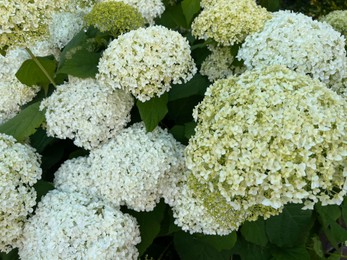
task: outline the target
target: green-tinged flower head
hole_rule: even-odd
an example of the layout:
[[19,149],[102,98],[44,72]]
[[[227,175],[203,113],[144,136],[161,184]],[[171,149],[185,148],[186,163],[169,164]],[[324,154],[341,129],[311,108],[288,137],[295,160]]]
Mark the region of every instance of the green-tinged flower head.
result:
[[86,23],[90,26],[94,26],[103,32],[109,31],[114,37],[118,37],[121,34],[143,27],[145,23],[144,19],[140,13],[137,9],[129,5],[122,2],[117,2],[111,1],[109,2],[102,2],[95,4],[91,12],[85,16]]
[[242,218],[231,224],[230,228],[236,228],[237,221],[255,220],[260,216],[266,218],[281,211],[286,203],[304,203],[306,208],[312,208],[315,203],[320,202],[324,205],[333,204],[341,204],[347,191],[346,161],[347,153],[347,104],[346,100],[317,80],[290,70],[283,66],[277,65],[245,72],[239,76],[231,76],[226,79],[217,81],[207,89],[204,100],[195,108],[194,113],[197,124],[194,134],[185,150],[187,166],[197,180],[189,181],[195,196],[202,199],[207,210],[214,218],[229,221],[234,218]]
[[327,15],[320,18],[320,21],[325,22],[326,22],[332,26],[335,30],[339,32],[347,38],[347,10],[335,10],[337,11],[333,11],[328,14]]
[[230,46],[236,43],[241,43],[246,37],[248,35],[261,30],[266,20],[271,19],[271,14],[264,8],[257,5],[254,0],[219,0],[204,9],[194,20],[192,26],[192,34],[199,39],[206,39],[210,38],[214,40],[219,44],[225,46]]
[[29,45],[37,41],[47,40],[49,36],[48,31],[48,25],[54,13],[65,11],[75,13],[80,12],[82,8],[88,8],[96,1],[92,0],[63,0],[59,1],[39,0],[26,1],[28,0],[12,1],[7,0],[1,1],[0,8],[0,22],[1,26],[0,33],[0,48],[17,46],[16,47]]

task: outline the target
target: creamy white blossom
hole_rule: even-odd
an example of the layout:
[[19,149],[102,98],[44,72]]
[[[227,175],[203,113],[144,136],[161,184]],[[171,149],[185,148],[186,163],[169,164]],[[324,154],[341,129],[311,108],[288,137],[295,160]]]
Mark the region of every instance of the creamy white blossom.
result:
[[166,92],[171,88],[171,84],[177,84],[189,81],[196,72],[196,67],[191,55],[190,47],[187,39],[177,32],[168,29],[162,26],[153,26],[146,28],[141,28],[131,31],[120,36],[111,42],[101,58],[98,65],[99,71],[97,78],[105,83],[114,89],[119,88],[126,90],[133,94],[136,98],[144,102],[155,96],[159,96]]
[[84,12],[75,13],[65,12],[58,12],[53,14],[49,24],[48,25],[50,40],[53,44],[57,48],[61,49],[66,46],[69,41],[83,28],[84,23],[83,18],[85,14]]
[[192,34],[199,39],[212,39],[221,45],[226,46],[230,46],[242,42],[246,36],[262,29],[265,21],[271,18],[271,14],[264,8],[256,4],[254,0],[220,0],[216,1],[204,1],[203,6],[208,5],[202,11],[194,20],[192,24]]
[[130,94],[126,93],[122,90],[112,90],[103,85],[101,82],[93,79],[76,79],[72,81],[58,86],[52,95],[42,101],[40,108],[41,110],[45,109],[45,114],[47,125],[47,131],[48,135],[63,139],[68,138],[73,139],[75,144],[86,149],[91,149],[96,147],[113,137],[130,121],[130,111],[133,105],[133,99]]
[[137,259],[138,252],[135,246],[140,242],[140,235],[136,219],[127,214],[124,214],[118,209],[98,200],[87,198],[77,193],[66,193],[53,190],[46,195],[38,205],[34,216],[29,219],[24,228],[23,238],[19,247],[19,255],[22,260],[44,259]]
[[160,0],[99,0],[99,2],[107,2],[112,1],[123,2],[138,9],[138,10],[149,25],[154,25],[154,19],[161,16],[165,9],[165,7],[162,1]]
[[137,123],[123,130],[113,139],[106,144],[97,149],[91,151],[90,158],[80,158],[67,161],[58,170],[55,175],[55,184],[57,188],[66,191],[78,191],[88,195],[97,197],[114,205],[125,205],[137,211],[149,211],[153,209],[165,190],[172,175],[181,170],[184,164],[183,155],[183,146],[164,130],[157,128],[152,132],[146,133],[145,126],[141,123]]
[[245,71],[245,67],[241,65],[235,65],[234,57],[229,47],[209,47],[211,53],[203,62],[201,66],[200,73],[208,77],[208,79],[212,82],[219,79],[225,78],[231,75],[236,75],[240,74]]
[[7,252],[13,248],[18,246],[18,240],[20,240],[22,235],[24,223],[26,222],[28,214],[32,212],[36,202],[36,192],[33,186],[41,176],[42,171],[40,167],[40,162],[41,158],[32,147],[18,143],[13,137],[0,133],[0,235],[0,251]]
[[187,182],[196,196],[202,199],[206,208],[220,225],[226,225],[230,232],[238,228],[240,224],[247,220],[255,220],[260,216],[267,218],[280,212],[286,203],[304,203],[306,208],[312,208],[315,203],[320,202],[324,205],[333,204],[341,204],[347,191],[347,175],[346,162],[347,136],[346,131],[347,101],[318,81],[278,65],[262,69],[247,71],[238,77],[231,76],[224,80],[219,80],[207,89],[204,100],[195,109],[194,116],[198,123],[193,136],[185,150],[187,167],[195,177]]
[[293,13],[289,11],[280,11],[273,14],[273,18],[265,23],[263,30],[247,37],[238,54],[238,58],[243,60],[247,68],[264,67],[271,65],[284,65],[291,69],[301,73],[307,74],[329,85],[332,85],[340,81],[347,73],[347,61],[344,37],[329,25],[321,22],[312,20],[312,18],[298,13]]

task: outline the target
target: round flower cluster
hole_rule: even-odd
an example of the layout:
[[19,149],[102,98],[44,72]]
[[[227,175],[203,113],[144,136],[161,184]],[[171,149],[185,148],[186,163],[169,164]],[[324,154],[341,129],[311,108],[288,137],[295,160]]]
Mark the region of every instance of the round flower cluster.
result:
[[204,61],[201,66],[200,73],[208,77],[208,79],[212,82],[216,80],[228,77],[230,75],[236,75],[240,74],[244,72],[245,68],[240,66],[236,66],[233,64],[234,60],[234,56],[233,56],[229,47],[209,47],[212,52]]
[[122,2],[110,1],[105,2],[96,3],[93,7],[90,13],[87,14],[84,18],[88,26],[94,26],[102,32],[110,32],[115,38],[122,34],[138,28],[144,26],[145,21],[137,9],[130,5],[126,4]]
[[56,1],[42,0],[35,0],[29,1],[25,0],[15,1],[6,1],[0,5],[0,21],[1,26],[0,33],[0,50],[6,46],[24,46],[39,40],[48,39],[48,25],[51,18],[55,12],[68,11],[74,12],[86,6],[90,6],[94,0],[75,0],[71,1],[67,0]]
[[124,2],[124,3],[134,7],[142,14],[142,16],[148,24],[152,25],[154,24],[154,20],[156,17],[160,17],[160,15],[164,12],[165,8],[164,3],[160,0],[99,0],[99,2],[103,2],[118,1]]
[[77,193],[65,193],[54,190],[48,193],[39,203],[34,216],[29,219],[24,228],[23,238],[19,247],[19,255],[21,259],[127,259],[137,259],[138,253],[135,245],[139,243],[141,239],[136,219],[127,214],[123,214],[120,210],[100,201],[86,198]]
[[347,37],[347,10],[335,10],[337,11],[333,11],[328,14],[327,15],[320,18],[320,21],[325,22],[326,22],[331,25],[334,29],[342,34],[346,39]]
[[238,54],[238,58],[244,60],[244,63],[249,70],[255,67],[265,67],[271,65],[284,65],[291,69],[301,73],[308,74],[315,78],[320,80],[328,85],[332,85],[341,80],[347,74],[347,60],[345,46],[345,39],[328,24],[312,20],[312,18],[298,13],[292,13],[289,11],[279,11],[274,14],[272,19],[265,23],[263,31],[254,34],[247,37]]
[[50,40],[54,46],[60,49],[66,46],[69,42],[83,27],[84,20],[83,22],[84,13],[82,12],[76,13],[64,12],[60,12],[54,14],[48,26],[50,36]]
[[98,65],[99,71],[97,78],[113,88],[121,88],[130,92],[138,99],[143,102],[148,100],[155,96],[159,96],[166,92],[171,88],[171,84],[178,84],[190,80],[196,72],[196,67],[191,55],[190,47],[188,41],[181,35],[177,32],[168,29],[162,26],[153,26],[146,28],[141,28],[129,32],[120,36],[111,42],[100,60]]
[[65,162],[60,168],[55,175],[55,186],[59,189],[70,192],[77,191],[87,195],[95,196],[116,206],[125,205],[137,211],[149,211],[153,209],[160,198],[167,182],[171,175],[180,170],[184,166],[183,153],[184,147],[173,138],[170,134],[158,127],[152,132],[146,133],[145,127],[141,122],[123,130],[113,139],[106,144],[97,149],[91,151],[89,158],[79,158]]
[[[304,203],[306,208],[312,208],[315,203],[320,202],[324,205],[341,203],[347,191],[346,165],[347,133],[347,101],[320,82],[309,77],[292,71],[282,66],[277,65],[251,71],[247,71],[238,77],[232,76],[224,80],[219,80],[209,87],[202,102],[194,111],[194,117],[198,122],[195,135],[190,139],[186,151],[186,165],[197,181],[188,181],[196,196],[204,200],[204,205],[217,222],[221,220],[228,225],[230,231],[238,228],[241,223],[247,220],[256,220],[258,216],[268,217],[281,211],[286,203]],[[216,203],[212,201],[223,201],[219,198],[224,198],[225,202]],[[202,192],[204,185],[207,192]]]
[[[25,60],[30,59],[30,55],[25,50],[20,48],[16,48],[8,51],[5,56],[0,55],[0,125],[15,116],[19,111],[21,106],[32,100],[40,88],[35,86],[30,87],[23,84],[17,79],[15,75]],[[34,45],[30,47],[31,51],[36,55],[41,55],[43,56],[52,54],[53,50],[51,45],[47,42],[39,42]]]
[[264,8],[257,5],[254,0],[219,0],[212,4],[205,6],[204,10],[195,18],[192,24],[192,34],[199,39],[207,39],[211,38],[221,45],[226,46],[230,46],[242,42],[246,37],[248,35],[261,30],[266,20],[271,19],[271,14]]
[[33,208],[36,203],[36,193],[33,186],[41,176],[42,171],[40,167],[40,157],[32,147],[18,143],[16,141],[13,137],[0,133],[0,235],[0,251],[8,252],[13,248],[17,246],[22,234],[22,230],[28,214],[32,212]]
[[46,109],[45,114],[47,125],[47,135],[64,139],[67,138],[74,139],[75,145],[89,149],[94,148],[105,142],[110,138],[114,137],[130,120],[130,111],[133,105],[133,99],[131,95],[121,90],[112,90],[104,86],[99,82],[93,79],[78,79],[58,86],[51,96],[42,101],[40,108],[41,110]]

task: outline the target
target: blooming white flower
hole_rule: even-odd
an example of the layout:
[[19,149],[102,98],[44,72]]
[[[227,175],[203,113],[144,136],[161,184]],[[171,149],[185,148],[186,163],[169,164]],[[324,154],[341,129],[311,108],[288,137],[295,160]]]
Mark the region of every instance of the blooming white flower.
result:
[[265,21],[271,18],[271,14],[264,8],[258,6],[254,0],[219,0],[217,1],[204,1],[203,5],[207,7],[195,18],[192,24],[192,34],[197,38],[206,40],[210,38],[214,40],[221,45],[226,46],[230,46],[242,42],[246,36],[262,29]]
[[[19,111],[21,106],[32,100],[40,88],[36,86],[29,87],[23,84],[17,79],[15,75],[21,66],[24,61],[31,58],[25,49],[19,48],[15,48],[7,52],[5,56],[0,55],[0,125],[15,116]],[[34,55],[41,56],[46,56],[52,54],[56,54],[56,50],[47,42],[38,42],[31,46],[30,48]]]
[[152,132],[146,133],[145,127],[141,122],[123,130],[113,139],[106,144],[97,149],[91,151],[90,158],[80,158],[67,161],[58,170],[55,175],[55,184],[57,188],[66,191],[78,191],[88,195],[94,196],[115,205],[125,205],[137,211],[151,211],[159,200],[167,186],[171,175],[181,170],[184,164],[183,155],[184,147],[179,143],[169,134],[164,130],[157,128]]
[[112,1],[123,2],[138,9],[138,10],[149,25],[154,25],[154,19],[161,16],[165,9],[165,7],[162,1],[160,0],[99,0],[99,2],[107,2]]
[[87,198],[77,193],[66,193],[53,190],[46,195],[38,205],[34,216],[29,219],[24,228],[23,238],[19,246],[19,255],[22,260],[31,259],[137,259],[138,253],[135,245],[140,242],[140,235],[136,219],[127,214],[123,214],[120,210],[100,201]]
[[50,40],[53,44],[57,48],[61,49],[66,46],[69,41],[83,28],[84,20],[83,22],[84,12],[75,13],[65,12],[60,12],[53,14],[49,24],[48,25],[49,32],[50,36]]
[[0,133],[0,235],[0,251],[7,252],[18,245],[18,241],[21,237],[24,224],[26,221],[28,214],[32,212],[36,202],[36,193],[33,186],[41,176],[42,171],[40,167],[40,162],[41,158],[32,147],[18,143],[16,141],[13,137]]
[[255,220],[260,216],[266,218],[279,213],[286,203],[304,203],[306,208],[312,208],[317,201],[324,205],[341,203],[347,191],[346,159],[347,139],[346,129],[347,101],[320,82],[309,77],[292,71],[282,66],[272,66],[267,68],[244,72],[239,77],[231,76],[224,80],[219,80],[207,89],[204,100],[195,109],[194,116],[198,123],[194,134],[186,148],[186,165],[196,179],[187,180],[196,197],[201,198],[208,211],[220,224],[227,223],[230,232],[238,228],[239,224],[246,220]]
[[328,24],[312,20],[312,18],[298,13],[293,13],[289,11],[280,11],[273,14],[273,18],[265,23],[263,30],[247,37],[238,54],[238,58],[243,60],[247,68],[264,67],[277,64],[286,66],[291,69],[301,73],[307,74],[329,85],[332,85],[340,81],[347,73],[347,60],[345,46],[345,39]]
[[201,66],[200,73],[208,77],[208,79],[212,82],[219,79],[225,78],[231,75],[237,75],[243,73],[246,67],[241,66],[237,66],[233,64],[234,60],[234,56],[233,56],[229,47],[210,47],[211,53],[203,62]]
[[131,31],[120,36],[111,42],[101,58],[98,65],[99,71],[97,78],[113,88],[121,88],[126,90],[133,94],[136,98],[144,102],[155,96],[159,96],[170,89],[172,83],[177,84],[184,82],[189,81],[196,72],[196,67],[192,58],[188,41],[181,35],[177,32],[168,29],[162,26],[154,26],[146,28],[141,28]]
[[126,93],[122,90],[112,90],[106,87],[100,82],[93,79],[74,79],[76,80],[58,86],[52,95],[41,102],[40,110],[46,109],[45,114],[47,125],[47,131],[48,135],[64,139],[67,138],[74,139],[75,144],[86,149],[91,149],[96,147],[113,137],[130,121],[130,111],[133,105],[133,99],[130,94]]

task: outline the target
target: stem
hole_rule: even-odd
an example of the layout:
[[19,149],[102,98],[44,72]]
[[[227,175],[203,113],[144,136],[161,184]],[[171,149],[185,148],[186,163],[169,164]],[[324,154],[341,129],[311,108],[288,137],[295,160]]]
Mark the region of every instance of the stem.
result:
[[29,48],[25,48],[26,50],[34,61],[42,71],[53,86],[56,87],[56,85],[54,81],[50,76],[46,70],[42,65],[40,62],[32,52]]
[[169,241],[171,242],[165,247],[163,251],[160,255],[158,259],[159,260],[164,259],[162,258],[166,255],[165,254],[173,243],[173,241]]

